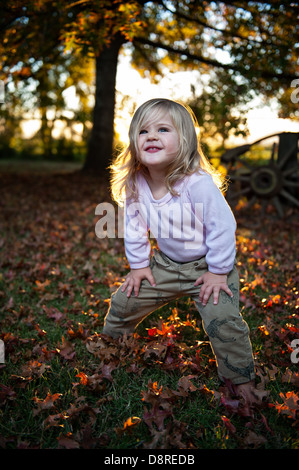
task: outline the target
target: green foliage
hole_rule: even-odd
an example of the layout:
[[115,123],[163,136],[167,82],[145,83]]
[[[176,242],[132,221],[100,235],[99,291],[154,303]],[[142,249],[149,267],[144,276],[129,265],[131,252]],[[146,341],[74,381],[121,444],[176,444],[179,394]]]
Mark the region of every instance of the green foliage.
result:
[[[220,140],[220,146],[223,150],[226,140],[231,136],[241,136],[246,137],[249,131],[247,125],[246,113],[249,108],[249,102],[254,97],[254,93],[250,89],[247,89],[248,85],[239,75],[235,75],[224,73],[221,69],[211,74],[207,83],[198,83],[192,87],[193,95],[188,104],[193,110],[197,118],[200,128],[203,142]],[[202,90],[201,95],[197,91],[197,87]]]

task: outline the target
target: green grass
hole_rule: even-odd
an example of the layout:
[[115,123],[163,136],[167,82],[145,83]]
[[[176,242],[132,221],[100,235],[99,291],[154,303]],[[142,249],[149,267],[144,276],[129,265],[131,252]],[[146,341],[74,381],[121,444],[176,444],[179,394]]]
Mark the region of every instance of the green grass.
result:
[[[97,239],[94,232],[96,220],[94,210],[97,204],[108,199],[108,189],[105,180],[78,174],[50,175],[22,175],[3,173],[0,177],[2,186],[0,252],[0,292],[1,338],[5,344],[6,359],[0,371],[0,446],[7,449],[26,448],[54,449],[59,448],[138,449],[157,448],[220,449],[291,449],[298,448],[298,409],[278,409],[289,392],[295,400],[298,395],[298,365],[290,361],[290,342],[298,336],[298,312],[296,305],[297,256],[296,251],[298,220],[269,221],[259,229],[245,230],[240,219],[237,240],[242,300],[242,313],[249,324],[257,369],[257,387],[268,396],[251,410],[251,416],[243,416],[241,401],[234,414],[223,402],[224,390],[218,379],[214,358],[194,305],[186,298],[163,307],[145,320],[138,328],[134,338],[118,341],[100,336],[111,293],[121,282],[127,270],[122,240]],[[149,337],[148,328],[161,328],[162,324],[171,328],[168,335],[156,333]],[[136,425],[123,426],[131,419]],[[250,217],[259,218],[257,212]]]

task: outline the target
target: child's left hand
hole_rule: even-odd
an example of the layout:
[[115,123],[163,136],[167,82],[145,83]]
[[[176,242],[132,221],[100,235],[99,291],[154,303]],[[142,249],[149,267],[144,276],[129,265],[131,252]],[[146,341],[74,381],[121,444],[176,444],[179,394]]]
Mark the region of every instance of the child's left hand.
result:
[[220,290],[224,291],[231,297],[233,297],[233,294],[229,288],[227,284],[227,274],[220,274],[222,275],[212,273],[208,271],[206,273],[198,278],[193,286],[196,286],[202,283],[202,285],[199,296],[199,300],[205,307],[211,294],[213,293],[213,303],[217,304],[218,302]]

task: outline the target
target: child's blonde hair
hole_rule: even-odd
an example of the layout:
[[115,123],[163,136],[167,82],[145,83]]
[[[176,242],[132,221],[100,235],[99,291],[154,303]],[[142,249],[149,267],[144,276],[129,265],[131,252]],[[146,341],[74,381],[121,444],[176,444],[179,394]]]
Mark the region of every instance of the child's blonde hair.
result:
[[195,116],[190,108],[176,101],[160,98],[149,100],[140,106],[136,111],[132,119],[129,130],[129,145],[118,155],[113,163],[110,167],[112,173],[111,182],[111,190],[113,199],[121,206],[127,197],[138,198],[136,180],[139,170],[145,175],[149,174],[147,168],[139,161],[138,154],[138,136],[143,126],[146,126],[149,121],[155,120],[162,115],[168,113],[171,118],[179,137],[179,147],[177,156],[169,166],[165,179],[166,186],[171,193],[175,196],[174,184],[185,176],[200,170],[207,172],[212,176],[214,181],[219,188],[223,186],[224,180],[223,176],[213,167],[203,153],[199,141],[196,131],[198,124]]

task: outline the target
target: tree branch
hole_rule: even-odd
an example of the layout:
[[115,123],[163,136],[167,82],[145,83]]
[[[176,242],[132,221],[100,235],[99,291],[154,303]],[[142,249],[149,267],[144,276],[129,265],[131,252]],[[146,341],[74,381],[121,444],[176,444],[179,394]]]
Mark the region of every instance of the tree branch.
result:
[[[290,5],[290,0],[279,1],[279,3],[275,0],[251,0],[251,3],[258,4],[262,4],[269,5],[274,7],[283,6],[290,11],[298,11],[299,7],[297,2],[291,2],[291,4]],[[243,8],[244,10],[244,2],[242,1],[233,2],[228,0],[221,0],[221,2],[227,5],[229,5],[235,8]]]
[[[166,44],[141,37],[135,37],[132,43],[140,43],[152,47],[156,49],[159,48],[167,51],[167,52],[179,55],[184,55],[191,60],[199,62],[210,66],[224,69],[229,70],[237,71],[241,73],[245,76],[248,75],[248,70],[242,68],[238,65],[232,64],[224,64],[216,60],[211,59],[195,54],[191,53],[188,49],[183,49],[175,48]],[[290,73],[275,73],[251,68],[251,72],[255,72],[258,77],[266,79],[270,79],[277,78],[283,81],[290,81],[294,79],[298,78],[298,76],[294,74]]]
[[[218,32],[233,39],[235,38],[240,39],[249,43],[258,44],[256,45],[261,45],[261,41],[254,38],[244,36],[234,31],[215,27],[204,21],[198,18],[190,16],[176,9],[175,11],[169,9],[165,4],[163,0],[157,2],[162,5],[165,10],[174,15],[187,21],[198,24],[204,27],[213,31]],[[262,33],[267,35],[267,44],[275,45],[271,40],[268,31],[264,30],[263,29]],[[228,1],[224,1],[225,4],[232,6],[236,8],[239,6]],[[247,9],[243,4],[242,9]],[[287,45],[287,42],[284,42],[284,45]],[[270,3],[268,1],[262,3]]]
[[257,40],[252,38],[245,37],[235,32],[229,31],[225,29],[217,28],[199,19],[200,18],[191,17],[181,11],[177,10],[173,11],[168,8],[163,1],[161,1],[161,5],[169,12],[175,16],[200,25],[204,27],[220,33],[227,36],[240,39],[245,40],[248,42],[260,43],[261,42]]

